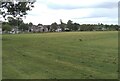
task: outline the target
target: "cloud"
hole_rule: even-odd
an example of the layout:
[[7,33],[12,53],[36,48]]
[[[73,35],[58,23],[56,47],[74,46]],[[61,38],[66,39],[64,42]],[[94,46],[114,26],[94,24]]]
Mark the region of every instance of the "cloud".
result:
[[71,18],[75,21],[78,21],[82,23],[85,23],[83,22],[88,23],[93,23],[91,24],[96,23],[102,23],[106,24],[104,23],[109,24],[113,24],[111,23],[116,24],[118,23],[118,9],[116,8],[111,9],[109,8],[99,8],[97,9],[93,9],[93,12],[90,13],[89,16],[83,17],[79,17]]
[[26,22],[32,22],[37,25],[38,23],[45,24],[50,24],[54,22],[60,23],[60,19],[61,19],[66,23],[69,19],[73,21],[73,22],[84,23],[97,23],[101,22],[106,23],[115,23],[116,25],[117,21],[118,10],[117,7],[117,0],[68,0],[70,1],[66,0],[38,0],[35,4],[35,8],[33,8],[33,10],[27,13],[29,14],[27,15],[26,19],[23,20]]
[[[117,8],[111,9],[107,9],[102,8],[98,9],[94,9],[93,11],[89,16],[85,17],[80,17],[83,18],[97,18],[101,17],[112,18],[117,18],[118,16],[118,9]],[[73,18],[76,19],[78,18]]]
[[[66,21],[73,18],[71,17],[85,17],[89,15],[92,11],[92,9],[85,9],[87,10],[81,9],[67,10],[55,10],[47,9],[43,8],[43,9],[35,11],[38,12],[36,14],[37,16],[32,15],[28,15],[25,20],[25,22],[32,21],[36,24],[40,23],[45,24],[50,24],[54,22],[60,23],[59,19],[60,20],[61,19],[66,22],[68,22]],[[41,15],[38,15],[39,14]]]
[[105,2],[101,3],[92,5],[86,5],[88,6],[84,5],[81,5],[81,2],[79,5],[69,4],[61,4],[55,3],[47,4],[47,7],[53,9],[67,9],[65,10],[70,9],[74,9],[87,8],[117,8],[118,7],[118,3],[116,2]]
[[104,2],[100,4],[94,6],[93,8],[117,8],[118,6],[118,2]]
[[77,19],[73,19],[74,22],[77,22],[81,24],[96,24],[100,23],[107,24],[118,24],[118,18],[114,18],[114,19],[104,17],[100,17],[98,18],[85,18]]
[[45,4],[48,8],[53,9],[67,9],[65,10],[69,9],[73,9],[88,8],[114,8],[118,7],[118,1],[120,0],[68,0],[70,1],[64,0],[46,0],[42,3]]

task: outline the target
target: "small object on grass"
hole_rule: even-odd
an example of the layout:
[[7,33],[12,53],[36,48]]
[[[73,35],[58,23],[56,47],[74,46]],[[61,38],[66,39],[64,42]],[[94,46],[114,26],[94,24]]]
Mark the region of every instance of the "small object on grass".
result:
[[83,61],[80,63],[85,63]]
[[53,78],[56,79],[58,78]]
[[21,56],[25,56],[27,55],[23,55]]
[[90,77],[93,77],[91,74]]
[[47,72],[48,74],[48,71],[44,71]]
[[79,39],[79,41],[82,41],[82,39]]
[[116,64],[116,62],[113,62],[113,64]]
[[102,67],[104,66],[99,66]]

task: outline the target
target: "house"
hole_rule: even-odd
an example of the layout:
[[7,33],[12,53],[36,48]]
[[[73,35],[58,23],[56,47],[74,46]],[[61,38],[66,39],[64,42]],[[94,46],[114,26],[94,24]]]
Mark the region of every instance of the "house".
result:
[[61,29],[60,27],[55,30],[57,32],[62,32],[62,27]]
[[47,27],[40,24],[39,25],[35,26],[37,25],[33,25],[32,27],[29,27],[29,32],[36,32],[34,33],[41,32],[48,32],[48,28]]
[[62,29],[60,28],[58,28],[54,31],[58,32],[62,32]]
[[49,25],[44,25],[44,28],[45,32],[50,32],[51,30],[51,26]]
[[13,27],[15,28],[11,28],[13,29],[8,33],[13,34],[17,34],[21,32],[18,30],[18,26]]
[[32,26],[28,28],[30,29],[27,31],[31,32],[35,32],[33,33],[38,32],[39,32],[39,28],[35,25]]
[[43,25],[45,26],[41,25],[38,25],[39,31],[40,32],[48,32],[48,30],[47,26]]
[[104,27],[100,30],[104,31],[108,30]]
[[30,26],[28,30],[30,32],[35,32],[35,25],[31,26]]
[[69,28],[65,28],[65,31],[70,31],[70,29]]

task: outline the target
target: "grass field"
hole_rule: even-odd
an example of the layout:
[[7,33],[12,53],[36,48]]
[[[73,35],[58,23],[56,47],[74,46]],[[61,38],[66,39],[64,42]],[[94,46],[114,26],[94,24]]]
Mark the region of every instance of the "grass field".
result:
[[[7,35],[3,35],[3,79],[56,79],[106,79],[117,79],[118,77],[118,32],[114,31],[110,31],[112,32],[76,32],[56,33],[49,33],[29,34],[25,34]],[[79,40],[82,39],[82,41]]]

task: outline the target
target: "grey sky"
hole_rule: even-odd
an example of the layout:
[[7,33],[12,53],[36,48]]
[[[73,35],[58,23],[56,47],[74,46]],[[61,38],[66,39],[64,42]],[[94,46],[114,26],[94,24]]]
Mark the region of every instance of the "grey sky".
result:
[[118,22],[117,18],[118,16],[118,1],[120,0],[37,0],[35,4],[35,8],[33,8],[33,10],[27,13],[29,14],[26,17],[25,22],[33,22],[35,24],[41,23],[42,24],[50,24],[54,22],[60,23],[59,20],[61,19],[66,23],[69,19],[73,21],[74,22],[81,23],[79,24],[85,23],[96,24],[96,23],[113,24],[117,24]]

